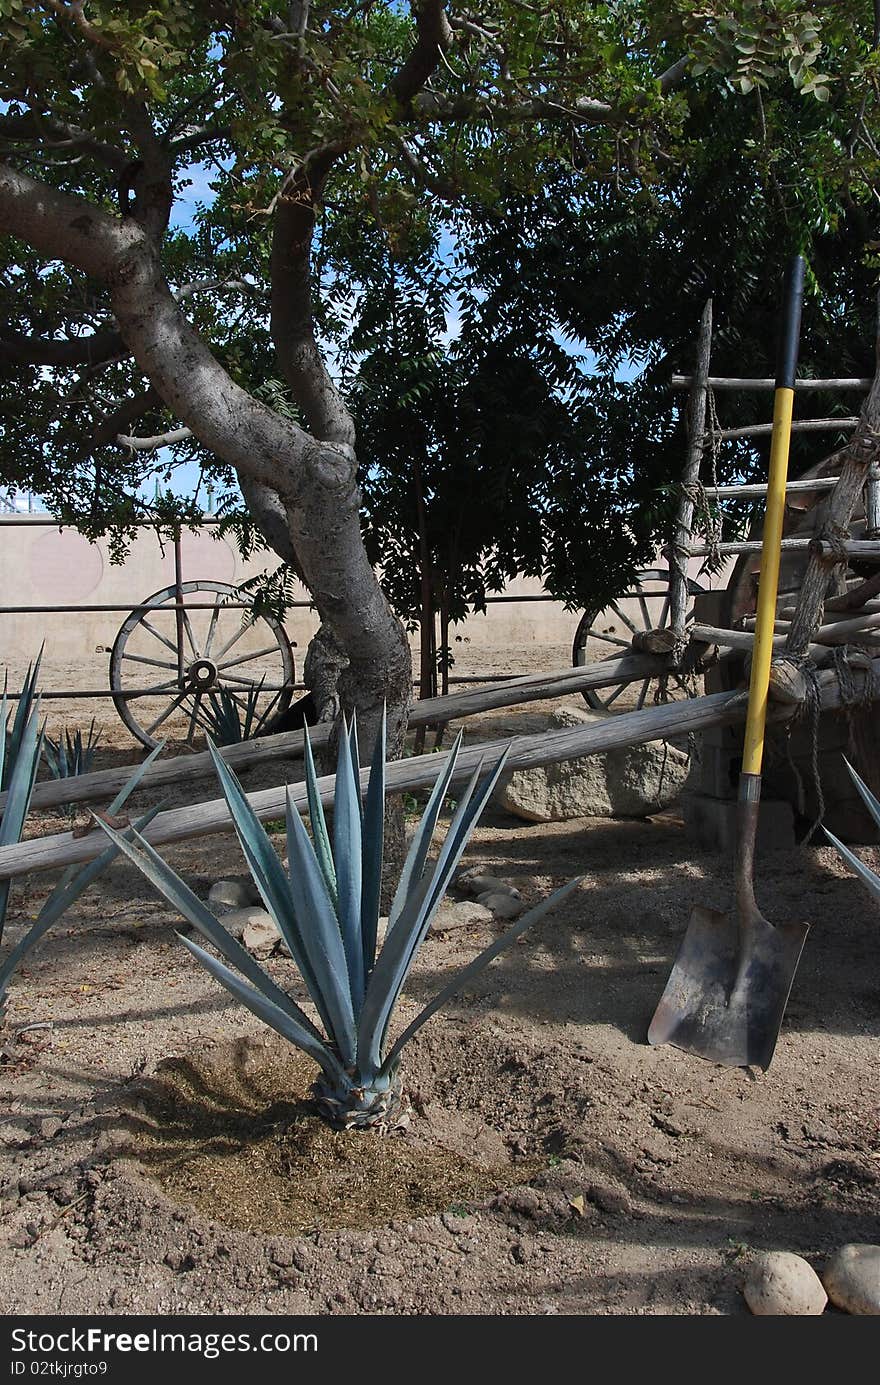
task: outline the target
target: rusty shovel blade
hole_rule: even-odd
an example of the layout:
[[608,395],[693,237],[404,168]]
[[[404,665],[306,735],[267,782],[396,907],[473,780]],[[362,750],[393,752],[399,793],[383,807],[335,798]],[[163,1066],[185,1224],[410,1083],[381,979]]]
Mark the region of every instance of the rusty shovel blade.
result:
[[782,1020],[809,925],[797,924],[775,927],[757,913],[748,920],[748,948],[743,952],[741,922],[737,916],[698,906],[693,909],[686,933],[650,1026],[647,1039],[651,1045],[671,1044],[705,1059],[728,1067],[757,1066],[766,1071],[772,1060]]

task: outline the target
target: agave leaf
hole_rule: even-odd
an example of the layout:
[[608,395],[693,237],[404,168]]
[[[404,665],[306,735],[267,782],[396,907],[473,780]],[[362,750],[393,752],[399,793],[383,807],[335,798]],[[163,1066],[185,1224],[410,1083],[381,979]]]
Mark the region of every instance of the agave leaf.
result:
[[[39,698],[34,703],[29,717],[23,729],[17,755],[13,762],[7,794],[6,804],[0,824],[0,847],[19,842],[32,797],[42,746],[42,732],[39,728]],[[11,878],[0,882],[0,938],[2,934],[12,883]]]
[[316,980],[318,991],[313,998],[324,1006],[330,1018],[328,1033],[334,1042],[346,1067],[353,1063],[355,1051],[355,1023],[346,957],[336,913],[313,847],[288,787],[287,796],[287,838],[291,893],[295,915],[299,920],[304,943]]
[[827,829],[823,828],[825,834],[838,851],[844,860],[861,880],[876,900],[880,903],[880,878],[863,863],[855,854]]
[[865,805],[877,826],[880,827],[880,803],[846,758],[844,756],[844,762],[855,785]]
[[368,977],[375,963],[378,919],[379,915],[384,838],[385,797],[386,711],[383,705],[381,724],[374,747],[363,820],[363,866],[361,904],[361,929],[364,977]]
[[390,1072],[404,1046],[422,1026],[450,999],[530,927],[574,890],[587,877],[579,876],[570,881],[521,917],[499,938],[486,948],[453,978],[407,1027],[395,1042],[382,1066],[382,1075]]
[[411,893],[412,884],[421,879],[439,814],[456,766],[463,738],[463,732],[459,732],[449,754],[446,765],[435,783],[404,864],[389,914],[388,934],[392,932]]
[[317,777],[308,728],[304,725],[304,764],[309,814],[316,853],[334,908],[338,908],[337,880],[323,806],[317,784]]
[[0,790],[3,786],[6,757],[8,712],[8,671],[5,677],[2,698],[0,702]]
[[267,995],[242,981],[235,973],[200,946],[178,933],[180,940],[188,950],[232,995],[284,1038],[298,1047],[315,1061],[332,1082],[345,1085],[347,1081],[345,1072],[325,1042],[272,1001]]
[[[348,743],[352,769],[355,783],[359,786],[360,767],[358,734],[356,709],[353,709],[348,738]],[[360,798],[358,798],[359,811],[361,809]]]
[[477,789],[476,782],[483,763],[478,765],[457,808],[439,856],[424,893],[418,890],[402,913],[395,931],[387,937],[370,979],[360,1022],[358,1049],[358,1067],[361,1072],[377,1070],[382,1064],[381,1052],[390,1018],[416,954],[468,841],[476,821],[493,791],[509,753],[509,745],[494,767]]
[[[34,948],[48,930],[90,884],[96,879],[118,854],[118,847],[113,843],[99,856],[78,870],[72,866],[65,871],[60,881],[42,907],[36,921],[7,957],[0,969],[0,997],[4,993],[11,977],[22,959]],[[160,804],[135,821],[134,826],[127,829],[125,835],[129,836],[135,830],[139,832],[162,810]]]
[[140,783],[147,770],[164,748],[165,740],[158,742],[156,746],[138,767],[137,767],[108,807],[107,811],[111,816],[117,814]]
[[33,665],[29,665],[22,687],[13,721],[9,748],[11,767],[13,767],[17,759],[29,717],[35,703],[36,689],[44,647],[43,644]]
[[337,917],[344,950],[354,1014],[359,1013],[364,993],[364,974],[361,923],[362,861],[362,832],[359,784],[353,769],[350,741],[344,726],[339,741],[333,815],[333,852],[336,869],[338,894]]
[[259,966],[248,951],[221,925],[213,914],[139,833],[130,829],[123,835],[111,828],[101,819],[95,820],[115,845],[133,862],[168,901],[235,966],[269,996],[275,1005],[284,1010],[304,1028],[311,1030],[315,1038],[323,1042],[322,1036],[298,1005]]
[[318,1007],[323,1023],[330,1025],[330,1013],[323,1004],[323,994],[302,936],[300,917],[295,907],[287,875],[268,837],[234,774],[220,755],[210,739],[208,745],[241,847],[265,905],[276,924]]

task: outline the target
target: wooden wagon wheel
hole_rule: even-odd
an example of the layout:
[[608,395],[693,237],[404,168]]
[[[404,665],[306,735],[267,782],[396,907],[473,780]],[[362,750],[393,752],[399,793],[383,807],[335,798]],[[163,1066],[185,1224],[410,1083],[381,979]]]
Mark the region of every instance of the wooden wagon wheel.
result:
[[[145,746],[152,749],[160,736],[183,739],[191,745],[204,714],[205,699],[223,689],[241,705],[242,717],[250,696],[256,698],[258,713],[267,709],[274,699],[274,710],[284,711],[290,703],[295,674],[293,649],[282,624],[270,616],[256,616],[228,602],[248,602],[247,594],[228,584],[206,580],[182,583],[181,590],[189,605],[180,623],[183,648],[179,650],[175,587],[169,587],[148,598],[143,608],[132,611],[118,631],[110,657],[110,685],[116,709],[130,732]],[[125,693],[143,688],[133,696]]]
[[[630,589],[605,607],[586,610],[577,628],[573,644],[572,661],[576,667],[602,660],[620,658],[629,650],[632,637],[635,632],[668,627],[669,621],[669,572],[665,568],[639,571]],[[583,691],[583,697],[588,707],[598,710],[629,711],[642,708],[647,703],[678,700],[694,695],[684,677],[671,673],[664,678],[652,677],[633,683],[623,683],[606,688]],[[704,590],[696,581],[688,580],[689,595],[693,597]]]

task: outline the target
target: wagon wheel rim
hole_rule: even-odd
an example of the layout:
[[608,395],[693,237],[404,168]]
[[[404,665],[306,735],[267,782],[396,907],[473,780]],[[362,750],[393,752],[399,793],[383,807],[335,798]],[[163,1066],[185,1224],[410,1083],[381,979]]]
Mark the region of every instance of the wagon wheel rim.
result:
[[[669,572],[665,569],[648,569],[638,572],[632,584],[623,594],[601,608],[588,608],[581,618],[573,641],[572,662],[577,668],[624,655],[630,649],[633,634],[650,629],[666,628],[669,624],[670,603]],[[659,702],[680,700],[696,695],[685,678],[674,672],[662,677],[654,676],[632,682],[624,682],[601,689],[584,689],[582,696],[590,710],[618,712],[641,709]],[[705,589],[693,579],[688,579],[688,595],[694,597]],[[627,689],[635,686],[635,701],[624,697]]]
[[[160,738],[176,728],[180,739],[192,746],[197,734],[205,729],[205,704],[223,688],[243,709],[252,690],[260,711],[282,712],[290,705],[295,675],[293,648],[282,624],[269,614],[256,617],[227,603],[231,601],[251,603],[246,593],[225,583],[205,580],[182,583],[181,594],[200,600],[208,609],[184,611],[182,623],[183,682],[179,681],[178,651],[175,612],[176,588],[172,586],[156,592],[126,618],[116,636],[110,658],[110,689],[117,712],[131,734],[148,749],[154,748]],[[125,695],[133,688],[145,688],[143,693]]]

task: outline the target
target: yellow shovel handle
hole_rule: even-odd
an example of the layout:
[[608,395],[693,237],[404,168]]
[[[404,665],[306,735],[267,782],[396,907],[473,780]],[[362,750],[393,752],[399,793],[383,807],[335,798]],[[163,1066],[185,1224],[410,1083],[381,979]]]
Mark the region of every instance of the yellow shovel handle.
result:
[[744,774],[757,775],[761,772],[778,587],[794,392],[792,388],[778,388],[775,393],[768,490],[757,601],[757,617],[752,661],[742,769]]

